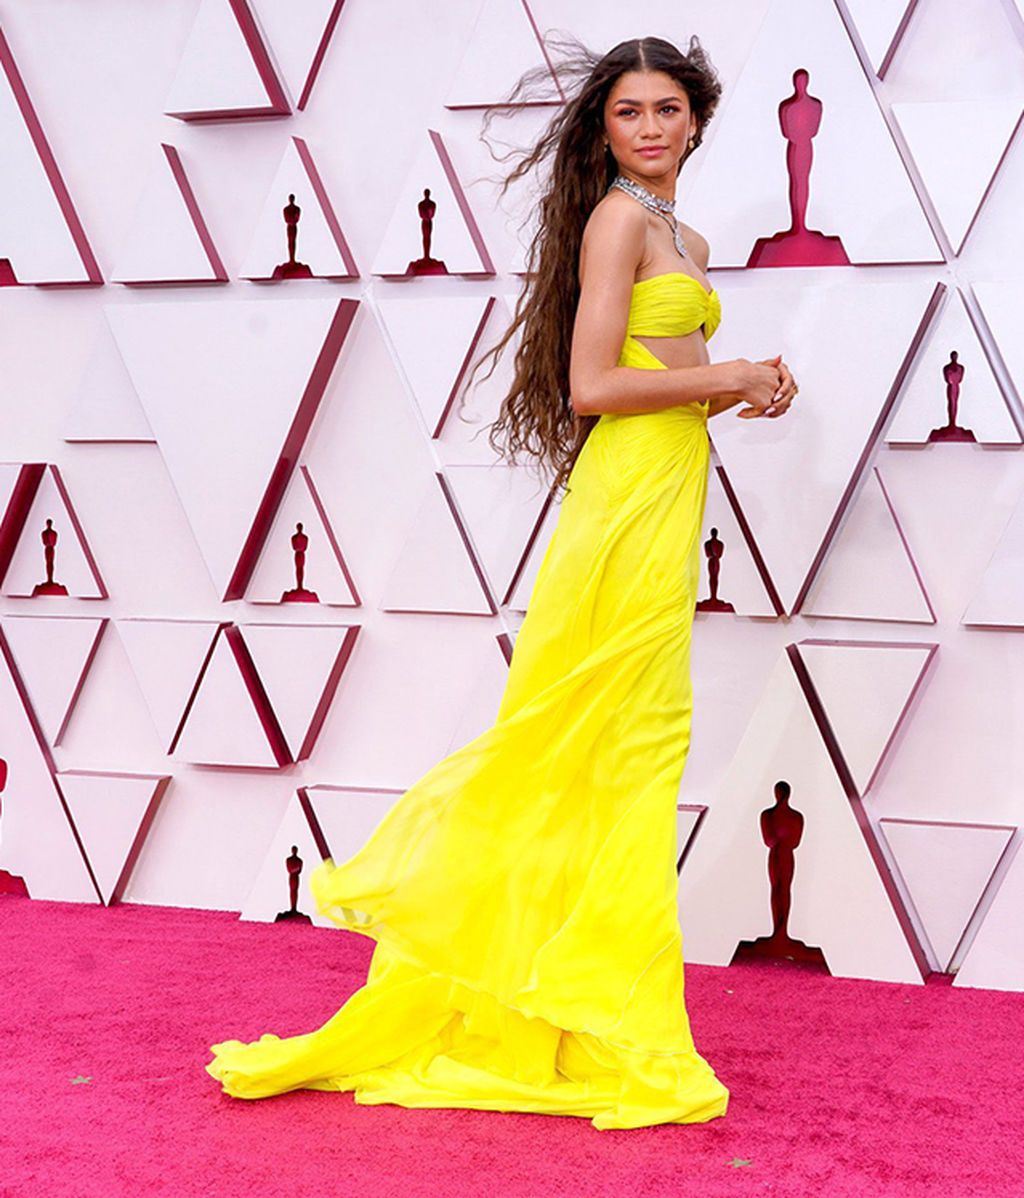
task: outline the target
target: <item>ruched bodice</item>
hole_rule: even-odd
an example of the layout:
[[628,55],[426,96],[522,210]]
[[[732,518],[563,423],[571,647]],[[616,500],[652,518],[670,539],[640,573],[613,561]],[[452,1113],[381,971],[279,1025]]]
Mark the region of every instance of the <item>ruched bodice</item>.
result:
[[683,272],[667,272],[634,283],[628,319],[627,334],[635,336],[683,336],[703,326],[705,340],[709,340],[719,325],[721,318],[721,308],[719,296],[713,287],[709,293],[694,276]]

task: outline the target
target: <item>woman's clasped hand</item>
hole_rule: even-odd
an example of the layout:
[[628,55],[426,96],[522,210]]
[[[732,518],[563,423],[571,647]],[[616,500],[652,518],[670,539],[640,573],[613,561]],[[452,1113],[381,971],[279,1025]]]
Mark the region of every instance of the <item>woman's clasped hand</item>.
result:
[[748,405],[737,412],[737,416],[749,419],[763,416],[773,418],[783,415],[789,408],[799,389],[789,368],[778,353],[774,358],[751,362],[740,358],[737,363],[741,373],[740,385],[737,389],[742,402]]

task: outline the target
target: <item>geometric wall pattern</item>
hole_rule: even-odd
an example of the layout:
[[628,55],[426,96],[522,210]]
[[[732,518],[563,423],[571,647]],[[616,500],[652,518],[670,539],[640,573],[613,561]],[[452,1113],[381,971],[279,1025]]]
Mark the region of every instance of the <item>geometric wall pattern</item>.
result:
[[[444,10],[401,3],[401,39],[387,36],[397,14],[337,0],[182,0],[141,8],[118,46],[104,39],[116,5],[65,6],[62,42],[45,37],[39,7],[14,0],[0,12],[0,173],[0,309],[0,758],[7,766],[0,825],[0,882],[48,900],[198,905],[271,922],[292,906],[318,923],[307,880],[320,855],[350,856],[418,775],[494,722],[514,641],[560,508],[542,472],[497,461],[484,436],[508,380],[508,360],[465,394],[466,367],[501,335],[522,284],[523,248],[495,185],[502,171],[479,138],[481,118],[531,66],[553,65],[543,32],[565,26],[596,48],[628,37],[601,5],[466,0]],[[680,916],[688,960],[726,964],[773,927],[762,816],[785,802],[803,815],[787,930],[835,974],[915,983],[937,970],[961,985],[1024,990],[1020,632],[1024,627],[1024,299],[1017,199],[1024,184],[1024,24],[999,0],[972,5],[970,62],[960,49],[962,12],[946,1],[744,0],[742,22],[709,6],[701,35],[724,79],[723,103],[679,181],[679,213],[707,237],[724,316],[710,359],[785,357],[800,382],[800,398],[781,422],[715,417],[693,654],[694,732],[678,802]],[[508,141],[529,143],[565,99],[555,73],[536,105],[506,109]],[[816,107],[814,134],[788,132],[779,107],[802,96]],[[794,199],[787,162],[803,153],[810,165],[806,205]],[[644,0],[641,16],[668,29],[679,14],[659,0]],[[402,81],[392,105],[365,115],[383,80]]]

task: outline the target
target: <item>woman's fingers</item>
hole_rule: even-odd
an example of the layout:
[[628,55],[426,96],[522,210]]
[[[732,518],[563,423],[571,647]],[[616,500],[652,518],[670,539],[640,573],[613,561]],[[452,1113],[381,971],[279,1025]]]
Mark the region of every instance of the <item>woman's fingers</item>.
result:
[[794,384],[793,376],[787,365],[780,361],[779,365],[780,383],[778,388],[772,400],[780,400]]

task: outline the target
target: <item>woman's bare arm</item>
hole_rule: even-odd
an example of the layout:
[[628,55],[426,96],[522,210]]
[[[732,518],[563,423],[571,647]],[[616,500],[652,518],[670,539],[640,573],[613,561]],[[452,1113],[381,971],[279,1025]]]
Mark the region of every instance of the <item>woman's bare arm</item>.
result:
[[596,206],[583,235],[580,254],[580,297],[574,327],[570,361],[570,387],[572,406],[579,415],[606,412],[643,413],[674,407],[737,391],[740,383],[734,362],[652,370],[617,365],[626,333],[633,283],[645,246],[647,219],[645,209],[632,203],[620,204],[609,199]]

